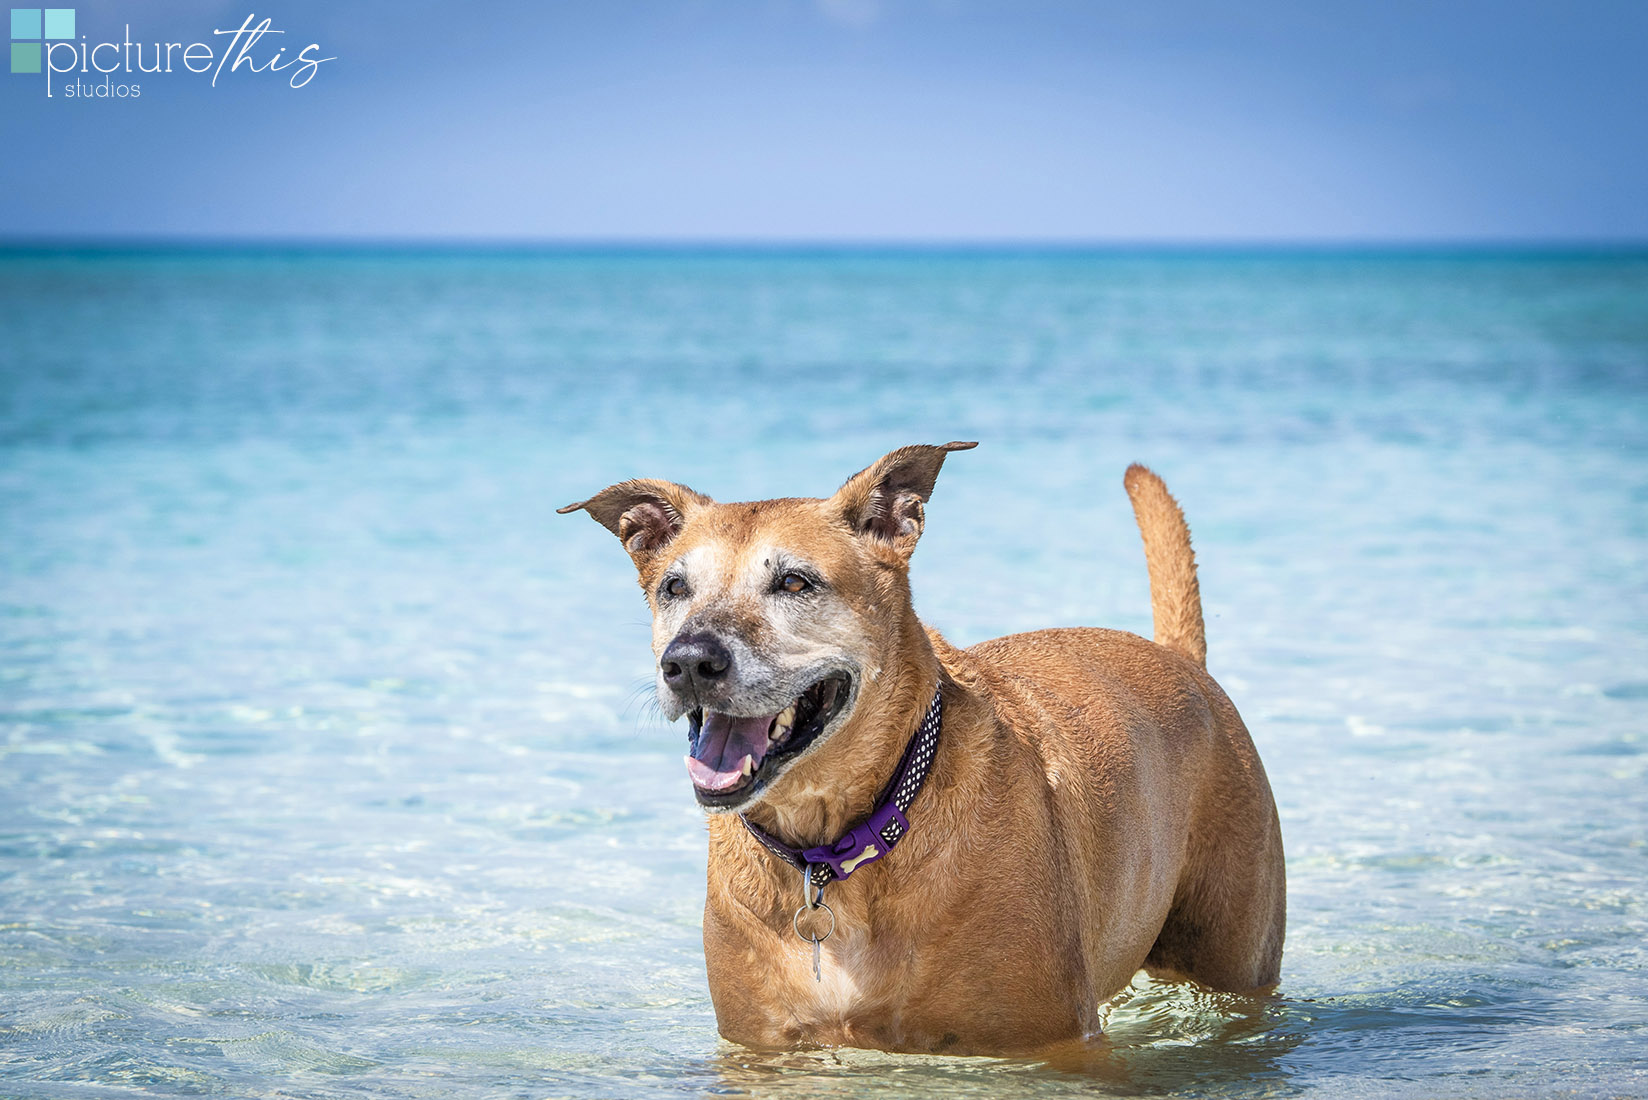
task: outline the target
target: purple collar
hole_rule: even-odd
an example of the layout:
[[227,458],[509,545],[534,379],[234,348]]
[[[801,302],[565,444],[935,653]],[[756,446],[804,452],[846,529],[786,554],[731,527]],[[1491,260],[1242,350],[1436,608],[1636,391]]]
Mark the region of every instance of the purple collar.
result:
[[869,816],[831,844],[803,849],[787,845],[741,814],[741,820],[752,835],[771,852],[797,870],[806,870],[815,891],[820,892],[829,882],[847,877],[856,869],[883,858],[911,828],[906,815],[924,783],[934,761],[941,727],[942,707],[942,689],[936,690],[928,711],[906,749],[895,773],[878,797],[876,807]]

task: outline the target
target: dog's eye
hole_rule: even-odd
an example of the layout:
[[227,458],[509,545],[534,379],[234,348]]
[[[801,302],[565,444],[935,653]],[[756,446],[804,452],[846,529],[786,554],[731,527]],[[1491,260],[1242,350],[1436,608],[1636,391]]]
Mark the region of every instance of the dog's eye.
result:
[[778,582],[778,590],[792,594],[800,593],[812,587],[808,580],[797,573],[785,573]]
[[672,577],[663,584],[662,592],[666,597],[675,598],[685,595],[687,587],[683,577]]

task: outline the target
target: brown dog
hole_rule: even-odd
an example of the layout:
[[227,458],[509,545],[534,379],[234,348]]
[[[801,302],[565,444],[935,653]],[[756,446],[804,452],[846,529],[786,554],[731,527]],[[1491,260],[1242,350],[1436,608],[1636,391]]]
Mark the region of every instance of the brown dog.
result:
[[[1009,636],[958,651],[915,617],[906,572],[944,456],[974,443],[903,447],[852,478],[831,498],[720,504],[676,483],[624,481],[577,505],[623,540],[653,610],[659,699],[668,718],[690,717],[688,771],[710,821],[704,940],[710,988],[722,1036],[753,1047],[840,1045],[950,1054],[1023,1052],[1098,1033],[1100,1007],[1145,966],[1223,990],[1254,990],[1277,982],[1284,933],[1285,889],[1280,828],[1264,769],[1238,712],[1205,669],[1205,642],[1194,560],[1183,515],[1159,477],[1137,465],[1124,478],[1145,543],[1157,641],[1101,629],[1061,629]],[[900,826],[852,831],[880,806],[908,748],[942,706],[936,751],[911,752],[931,765]],[[830,846],[846,835],[840,865],[804,858],[830,912],[780,853],[788,846]]]

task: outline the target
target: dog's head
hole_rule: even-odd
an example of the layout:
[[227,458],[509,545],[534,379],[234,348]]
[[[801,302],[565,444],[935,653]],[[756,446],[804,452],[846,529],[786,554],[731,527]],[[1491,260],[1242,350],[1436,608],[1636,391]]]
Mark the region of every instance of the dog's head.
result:
[[623,482],[559,511],[584,510],[619,537],[638,570],[640,584],[651,606],[658,700],[668,720],[690,719],[688,768],[699,803],[714,813],[741,809],[759,800],[786,776],[827,751],[832,739],[872,703],[913,624],[906,569],[924,524],[924,509],[947,452],[975,447],[975,443],[901,447],[853,477],[833,497],[720,504],[682,485],[655,479]]

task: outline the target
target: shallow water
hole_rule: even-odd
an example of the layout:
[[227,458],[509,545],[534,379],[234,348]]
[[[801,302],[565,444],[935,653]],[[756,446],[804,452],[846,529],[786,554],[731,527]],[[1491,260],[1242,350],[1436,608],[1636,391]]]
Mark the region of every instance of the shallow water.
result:
[[[925,1095],[1648,1095],[1648,784],[1648,255],[558,253],[7,253],[0,260],[0,1093],[47,1096],[208,1093],[256,1096],[858,1095],[891,1086]],[[1198,542],[1213,671],[1242,709],[1271,773],[1289,851],[1290,931],[1278,995],[1254,1001],[1143,980],[1112,1009],[1106,1041],[1058,1063],[823,1053],[756,1055],[717,1040],[701,964],[703,830],[680,765],[680,735],[649,710],[646,612],[620,547],[593,523],[551,509],[625,476],[670,476],[724,499],[822,493],[893,445],[979,438],[945,466],[913,572],[918,608],[957,643],[1061,623],[1150,631],[1145,566],[1119,479],[1128,461],[1151,462],[1183,500]]]

